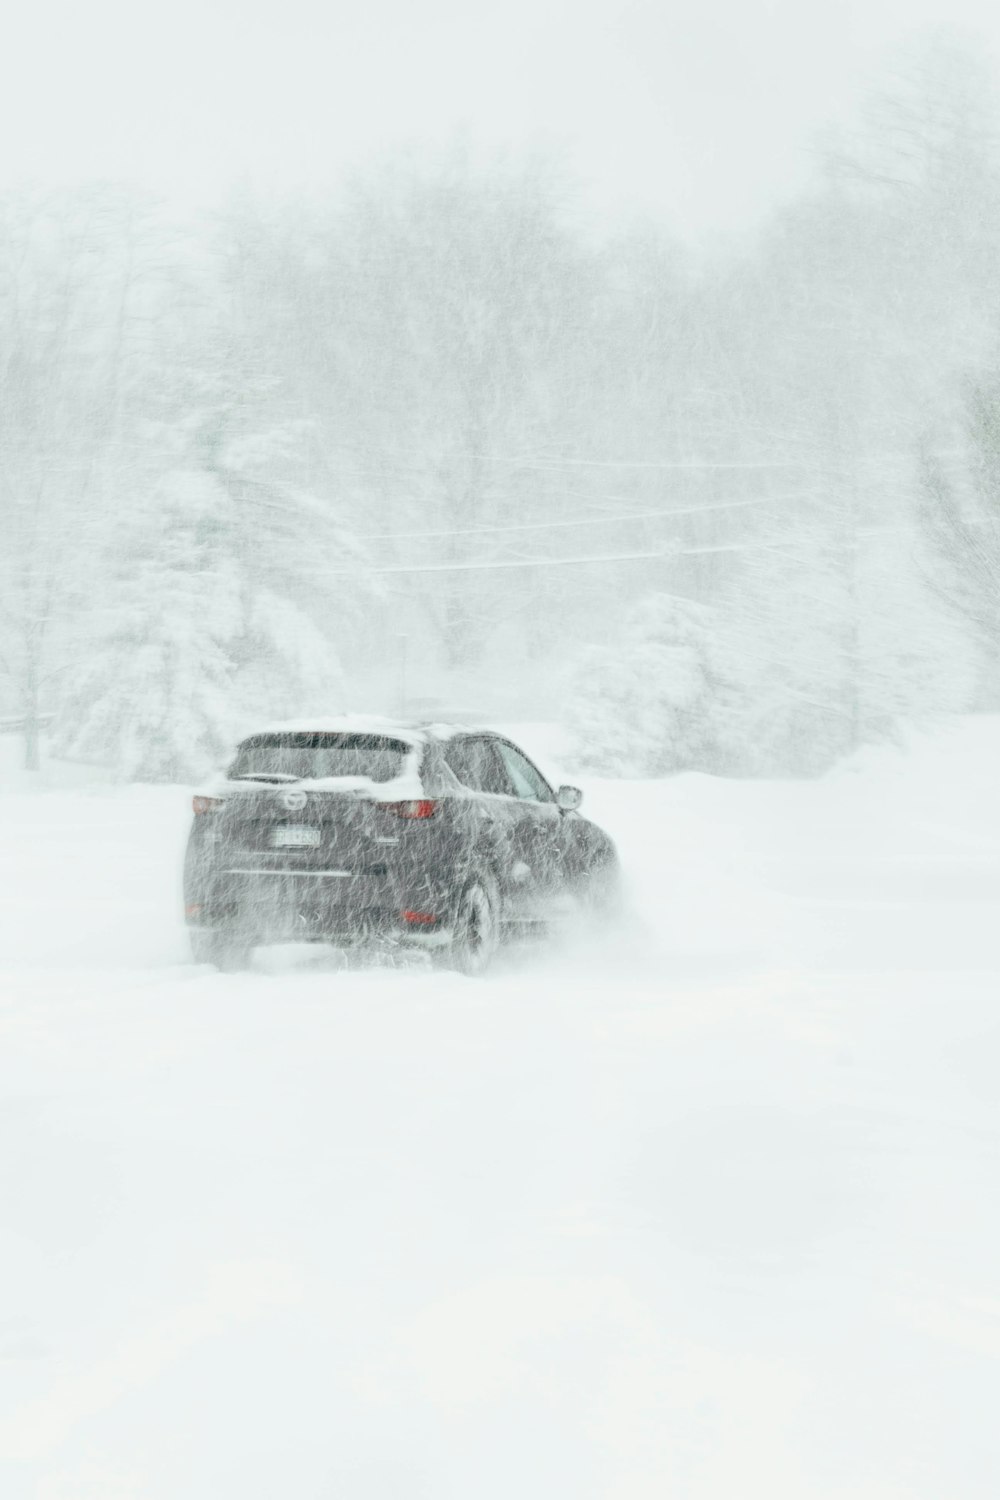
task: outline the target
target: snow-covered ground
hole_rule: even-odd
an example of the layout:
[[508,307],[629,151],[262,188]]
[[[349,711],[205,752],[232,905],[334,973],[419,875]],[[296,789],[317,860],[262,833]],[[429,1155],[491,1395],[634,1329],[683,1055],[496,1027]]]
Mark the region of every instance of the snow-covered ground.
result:
[[86,788],[0,794],[0,1495],[5,1500],[731,1500],[995,1500],[1000,1449],[995,1417],[1000,1331],[1000,722],[981,719],[914,739],[907,752],[872,751],[818,784],[735,783],[690,776],[659,784],[588,783],[585,808],[617,836],[630,875],[634,914],[619,935],[509,958],[482,982],[406,969],[347,970],[320,950],[265,954],[251,974],[229,977],[190,964],[178,915],[178,868],[190,804],[183,790]]

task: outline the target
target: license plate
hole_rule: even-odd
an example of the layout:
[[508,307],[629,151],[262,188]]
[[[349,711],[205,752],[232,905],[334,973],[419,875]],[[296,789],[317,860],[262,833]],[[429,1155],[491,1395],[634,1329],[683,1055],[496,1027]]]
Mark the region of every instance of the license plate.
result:
[[322,842],[319,828],[299,825],[285,825],[272,830],[271,841],[273,847],[293,848],[316,847]]

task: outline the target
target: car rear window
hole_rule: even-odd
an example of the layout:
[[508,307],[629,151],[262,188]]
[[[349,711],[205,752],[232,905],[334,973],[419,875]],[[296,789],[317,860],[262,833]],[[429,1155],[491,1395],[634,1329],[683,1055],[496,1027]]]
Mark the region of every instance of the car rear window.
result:
[[232,778],[260,775],[315,779],[334,777],[362,776],[376,782],[390,781],[402,772],[405,758],[410,748],[405,742],[380,736],[344,733],[315,733],[285,732],[254,736],[241,744],[227,774]]

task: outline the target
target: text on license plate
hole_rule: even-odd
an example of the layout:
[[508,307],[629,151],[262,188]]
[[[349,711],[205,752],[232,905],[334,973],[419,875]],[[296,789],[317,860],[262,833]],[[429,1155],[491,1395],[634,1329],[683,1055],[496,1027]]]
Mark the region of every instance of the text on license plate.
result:
[[319,828],[299,825],[285,825],[272,830],[271,841],[273,847],[315,847],[319,846],[321,839]]

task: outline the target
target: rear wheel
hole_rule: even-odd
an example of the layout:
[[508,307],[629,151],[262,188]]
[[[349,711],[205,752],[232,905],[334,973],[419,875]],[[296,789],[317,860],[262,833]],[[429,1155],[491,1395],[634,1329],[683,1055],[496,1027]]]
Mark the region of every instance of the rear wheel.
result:
[[252,946],[246,938],[222,929],[190,929],[189,934],[194,962],[210,964],[225,972],[235,972],[248,966]]
[[499,943],[499,927],[496,895],[491,882],[484,878],[471,880],[464,890],[459,905],[452,942],[444,958],[448,967],[471,976],[480,975],[485,971],[495,954]]

